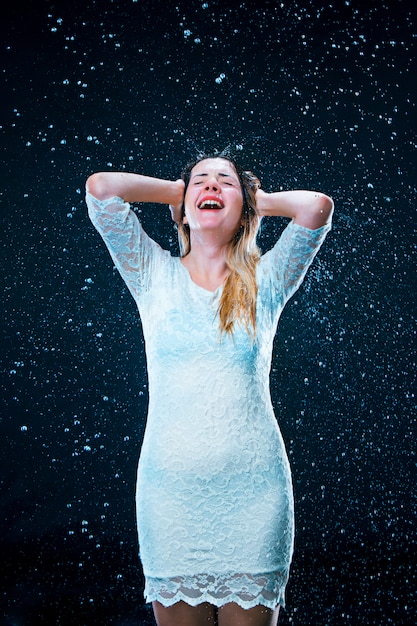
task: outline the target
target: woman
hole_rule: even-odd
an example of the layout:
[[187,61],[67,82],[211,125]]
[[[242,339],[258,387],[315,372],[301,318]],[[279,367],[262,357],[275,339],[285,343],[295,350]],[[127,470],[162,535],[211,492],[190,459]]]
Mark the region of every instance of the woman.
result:
[[[241,169],[227,153],[201,155],[183,171],[182,180],[170,181],[128,173],[95,173],[87,180],[87,202],[91,219],[103,238],[116,265],[137,303],[143,326],[149,379],[149,413],[139,464],[137,484],[137,517],[140,552],[146,581],[145,597],[152,602],[158,626],[197,626],[217,623],[221,626],[276,626],[279,608],[283,604],[293,545],[293,501],[290,470],[283,441],[274,415],[269,392],[269,374],[274,335],[282,307],[298,287],[330,227],[333,202],[328,196],[312,191],[263,192],[256,176]],[[168,204],[179,231],[181,257],[173,257],[147,236],[129,206],[132,202]],[[272,250],[261,257],[255,241],[260,222],[263,215],[288,217],[291,221]]]

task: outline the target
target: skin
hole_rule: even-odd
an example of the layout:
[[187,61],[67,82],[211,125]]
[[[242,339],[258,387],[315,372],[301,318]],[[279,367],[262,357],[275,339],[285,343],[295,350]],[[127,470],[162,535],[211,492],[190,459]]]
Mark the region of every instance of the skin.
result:
[[[224,159],[216,158],[202,161],[193,168],[184,201],[185,205],[185,221],[190,226],[191,251],[182,261],[194,282],[210,291],[215,291],[224,281],[228,272],[226,257],[227,248],[241,224],[243,204],[240,181],[232,163]],[[258,213],[263,216],[282,216],[292,218],[297,224],[312,229],[316,229],[324,225],[330,217],[333,207],[333,201],[322,193],[301,190],[285,192],[267,193],[259,189],[256,195]],[[224,208],[209,211],[199,209],[199,204],[204,197],[217,198],[224,204]]]
[[[210,291],[215,291],[223,282],[227,275],[226,253],[231,241],[241,225],[243,204],[242,193],[239,179],[233,165],[228,161],[219,158],[201,161],[192,170],[189,184],[184,198],[185,216],[184,221],[190,226],[191,248],[190,253],[182,259],[182,263],[188,270],[193,281]],[[221,204],[223,208],[219,209],[212,209],[199,208],[204,199],[216,198]]]
[[[132,203],[140,202],[169,205],[173,219],[179,221],[183,202],[185,209],[185,221],[190,226],[191,250],[182,260],[193,281],[207,290],[214,291],[222,284],[227,275],[226,252],[230,243],[241,224],[243,203],[240,183],[233,165],[225,159],[216,158],[203,160],[193,168],[185,196],[183,180],[170,181],[131,173],[105,172],[93,174],[87,181],[86,190],[100,200],[116,196]],[[193,607],[184,602],[179,602],[170,607],[165,607],[158,602],[152,602],[157,626],[214,626],[217,614],[218,626],[277,626],[279,607],[274,611],[260,605],[246,611],[233,602],[218,609],[207,603]],[[297,224],[313,230],[322,227],[330,220],[333,210],[333,200],[320,192],[301,190],[267,193],[259,188],[256,193],[257,211],[261,216],[278,216],[293,219]],[[218,199],[221,205],[221,209],[201,209],[201,201],[205,198]]]
[[157,626],[214,626],[216,623],[216,613],[218,626],[276,626],[278,621],[279,607],[274,611],[260,605],[256,606],[251,609],[246,610],[234,603],[227,604],[217,609],[212,605],[208,603],[201,604],[193,607],[181,601],[170,607],[164,607],[158,602],[153,602],[153,608]]
[[[173,181],[155,178],[132,173],[118,172],[98,172],[89,177],[86,184],[86,190],[100,200],[104,200],[113,196],[118,196],[131,203],[153,203],[165,205],[169,205],[174,220],[178,222],[184,197],[184,182],[180,180]],[[330,220],[333,210],[333,200],[321,192],[302,190],[296,190],[268,193],[259,188],[256,194],[257,206],[257,212],[262,216],[279,216],[291,218],[297,223],[311,229],[318,229]],[[228,161],[221,159],[209,159],[204,162],[213,161],[219,161],[227,167]]]

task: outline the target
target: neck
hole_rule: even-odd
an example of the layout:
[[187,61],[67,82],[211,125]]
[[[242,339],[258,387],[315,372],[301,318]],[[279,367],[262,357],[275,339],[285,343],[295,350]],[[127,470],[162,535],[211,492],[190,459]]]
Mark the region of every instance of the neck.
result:
[[229,273],[229,269],[226,260],[229,244],[219,243],[214,240],[208,241],[207,239],[203,242],[197,237],[191,241],[191,249],[188,255],[182,259],[182,263],[188,270],[194,282],[207,289],[214,291],[222,284]]

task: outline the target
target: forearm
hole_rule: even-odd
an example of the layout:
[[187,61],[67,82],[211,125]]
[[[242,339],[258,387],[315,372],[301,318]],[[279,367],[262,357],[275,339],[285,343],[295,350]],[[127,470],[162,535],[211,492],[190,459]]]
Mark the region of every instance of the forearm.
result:
[[145,202],[177,205],[182,199],[183,191],[178,181],[172,181],[150,177],[138,174],[121,172],[100,172],[94,174],[88,178],[86,185],[86,190],[98,199],[103,200],[115,196],[121,197],[124,201],[132,203],[137,202]]
[[331,198],[326,195],[319,192],[303,190],[298,190],[268,193],[260,189],[256,193],[257,211],[261,216],[278,216],[291,218],[297,223],[311,229],[316,229],[326,224],[331,218],[333,210],[333,202]]

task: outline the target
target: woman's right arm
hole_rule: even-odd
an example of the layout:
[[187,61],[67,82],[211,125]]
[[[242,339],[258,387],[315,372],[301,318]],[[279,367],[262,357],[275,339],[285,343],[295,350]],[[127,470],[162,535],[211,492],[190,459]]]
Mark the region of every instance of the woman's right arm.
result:
[[99,172],[92,175],[87,179],[86,187],[86,191],[99,200],[104,200],[114,197],[119,197],[126,202],[133,203],[138,203],[143,202],[167,204],[173,207],[179,207],[182,205],[184,193],[184,183],[182,180],[172,181],[150,177],[138,174],[121,172]]
[[173,205],[182,206],[184,191],[184,181],[171,181],[123,172],[104,172],[91,175],[86,183],[88,213],[92,222],[104,241],[116,266],[135,299],[149,286],[154,270],[155,264],[163,263],[167,253],[144,232],[135,213],[129,209],[131,203],[154,203],[169,204],[173,214]]

